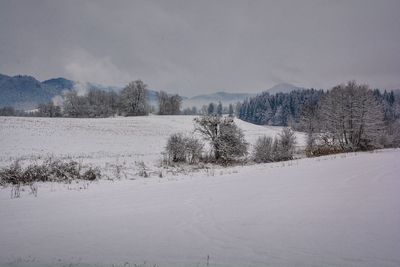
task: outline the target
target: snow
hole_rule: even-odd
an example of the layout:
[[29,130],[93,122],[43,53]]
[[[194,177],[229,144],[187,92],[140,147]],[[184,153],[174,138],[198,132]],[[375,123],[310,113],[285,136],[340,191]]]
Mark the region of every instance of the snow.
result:
[[[98,166],[105,170],[110,169],[109,164],[122,165],[128,169],[138,168],[136,163],[142,161],[148,166],[154,168],[162,158],[161,154],[164,149],[167,139],[172,133],[180,132],[191,134],[194,129],[193,116],[148,116],[144,117],[123,117],[99,119],[47,118],[0,117],[0,166],[7,166],[17,159],[21,159],[30,162],[44,157],[53,156],[59,158],[69,158]],[[240,120],[235,121],[242,128],[247,139],[250,144],[255,143],[256,138],[262,135],[268,135],[273,137],[281,131],[282,127],[260,126],[251,124]],[[305,144],[305,136],[301,133],[297,133],[299,147]]]
[[[21,198],[10,199],[10,188],[0,189],[0,266],[113,266],[135,266],[207,266],[207,257],[211,266],[400,266],[400,179],[399,150],[381,150],[373,153],[354,153],[276,163],[227,168],[219,172],[204,172],[196,175],[182,174],[174,177],[111,181],[105,180],[90,184],[88,189],[79,189],[79,185],[40,184],[37,198],[25,191]],[[15,118],[1,118],[1,160],[6,163],[9,157],[33,157],[50,153],[101,161],[126,153],[134,159],[156,160],[157,156],[148,147],[161,149],[164,141],[158,139],[176,130],[192,129],[190,117],[153,117],[143,118],[121,118],[86,120]],[[264,132],[273,133],[280,130],[238,122],[245,130],[250,142]]]

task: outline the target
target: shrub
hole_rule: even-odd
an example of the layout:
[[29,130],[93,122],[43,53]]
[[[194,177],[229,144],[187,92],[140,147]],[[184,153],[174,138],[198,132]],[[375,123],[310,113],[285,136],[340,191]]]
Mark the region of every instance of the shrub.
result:
[[274,160],[273,149],[273,140],[271,137],[263,136],[257,139],[254,149],[253,156],[254,161],[259,163],[264,162],[262,163],[271,162]]
[[285,160],[289,160],[293,159],[294,151],[295,151],[296,137],[293,131],[289,128],[284,128],[279,135],[278,150],[277,154],[278,153],[277,157],[280,161]]
[[186,159],[185,151],[186,149],[186,141],[182,134],[178,133],[174,134],[172,134],[169,138],[167,142],[166,148],[166,152],[170,161],[175,162],[184,162]]
[[92,181],[98,179],[101,175],[100,170],[96,168],[82,166],[82,165],[75,161],[64,162],[60,160],[47,159],[42,164],[32,164],[24,168],[20,165],[18,161],[14,162],[10,167],[0,169],[0,184],[4,185],[9,184],[17,185],[18,184],[31,184],[35,182],[70,182],[73,180],[87,180]]
[[306,151],[308,157],[315,157],[327,155],[342,153],[347,152],[338,146],[333,146],[321,145],[316,147],[312,150],[308,151]]
[[183,162],[194,163],[198,161],[201,157],[202,152],[203,148],[203,144],[197,139],[193,137],[187,137],[180,133],[176,133],[171,135],[168,139],[167,144],[165,149],[168,157],[168,162]]
[[255,145],[253,153],[253,158],[255,162],[268,162],[289,160],[293,159],[295,149],[296,139],[294,132],[288,128],[284,128],[280,134],[274,140],[270,137],[263,136],[258,138]]
[[192,164],[193,164],[199,161],[201,157],[203,149],[203,145],[201,141],[193,137],[187,137],[186,140],[186,157],[188,162]]

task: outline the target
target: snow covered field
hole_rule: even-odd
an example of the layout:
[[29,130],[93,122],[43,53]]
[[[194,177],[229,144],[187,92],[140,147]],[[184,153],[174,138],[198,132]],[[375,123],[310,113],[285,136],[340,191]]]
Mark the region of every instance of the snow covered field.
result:
[[[193,120],[196,116],[148,116],[144,117],[125,117],[98,119],[39,118],[0,117],[0,167],[10,165],[15,159],[21,159],[30,162],[44,157],[53,156],[57,158],[69,158],[101,167],[105,173],[112,175],[113,166],[120,165],[126,170],[128,178],[134,178],[138,163],[143,161],[151,170],[163,159],[161,153],[164,149],[167,139],[172,133],[181,132],[192,134],[194,127]],[[235,121],[243,130],[247,140],[251,144],[255,143],[256,138],[263,135],[275,136],[281,131],[281,127],[258,126],[239,120]],[[299,147],[304,145],[304,134],[297,133]]]
[[[111,181],[104,180],[91,184],[88,189],[72,190],[69,185],[40,184],[37,198],[26,192],[21,198],[11,199],[9,188],[0,190],[0,266],[113,266],[135,266],[206,266],[400,266],[400,167],[399,162],[400,150],[382,150],[372,153],[346,154],[276,163],[228,168],[221,170],[163,178]],[[168,135],[172,132],[192,129],[192,117],[154,117],[145,118],[81,119],[1,118],[0,131],[1,162],[5,166],[11,158],[22,157],[30,159],[48,154],[77,158],[100,164],[110,160],[143,160],[150,163],[156,161]],[[238,122],[251,142],[261,133],[279,133],[279,129]]]

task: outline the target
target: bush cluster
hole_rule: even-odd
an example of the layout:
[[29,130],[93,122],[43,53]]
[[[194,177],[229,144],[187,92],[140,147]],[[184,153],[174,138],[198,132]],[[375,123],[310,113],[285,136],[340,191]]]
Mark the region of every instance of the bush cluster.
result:
[[169,138],[167,142],[166,149],[167,160],[169,163],[174,162],[186,162],[192,164],[197,162],[200,160],[203,149],[203,145],[199,140],[194,137],[186,136],[180,133],[175,133],[177,134],[172,134]]
[[85,167],[75,161],[70,161],[66,162],[59,160],[46,159],[42,164],[32,164],[26,167],[22,167],[17,160],[11,166],[0,169],[0,184],[3,185],[11,184],[15,185],[20,184],[31,184],[35,182],[66,182],[68,183],[74,180],[83,180],[92,181],[97,179],[101,176],[100,169],[89,167]]
[[256,162],[261,163],[289,160],[293,159],[294,154],[295,150],[296,138],[294,132],[289,128],[284,128],[277,138],[273,139],[271,137],[263,136],[258,138],[254,147],[253,156],[253,160]]
[[[166,161],[169,163],[183,162],[190,163],[195,163],[199,161],[226,165],[235,162],[246,161],[248,152],[248,144],[245,139],[242,131],[234,122],[233,118],[211,115],[207,115],[201,117],[195,118],[195,130],[207,142],[210,149],[209,153],[203,153],[203,143],[199,140],[193,137],[187,137],[180,133],[172,134],[169,138],[165,149]],[[270,162],[288,160],[293,159],[296,141],[295,133],[289,128],[284,128],[280,134],[274,139],[264,136],[259,138],[256,143],[253,151],[252,158],[255,162]]]
[[168,163],[177,162],[186,162],[192,164],[200,161],[218,163],[225,165],[236,161],[246,155],[248,145],[244,138],[244,135],[240,128],[235,124],[233,118],[229,117],[224,118],[224,117],[216,115],[205,115],[195,119],[195,132],[199,133],[201,136],[208,144],[211,149],[210,154],[203,154],[203,150],[204,144],[198,139],[191,136],[189,137],[179,133],[170,135],[165,149],[165,153]]

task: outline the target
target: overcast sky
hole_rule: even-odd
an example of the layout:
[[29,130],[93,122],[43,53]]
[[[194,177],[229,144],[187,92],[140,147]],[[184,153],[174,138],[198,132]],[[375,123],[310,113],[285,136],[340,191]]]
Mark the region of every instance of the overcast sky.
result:
[[41,80],[60,76],[75,80],[96,82],[101,84],[122,86],[131,80],[141,79],[153,89],[161,89],[186,95],[218,91],[243,92],[259,92],[281,82],[286,82],[305,87],[327,88],[350,79],[368,83],[373,87],[390,88],[400,88],[400,1],[333,0],[319,1],[172,1],[168,0],[152,1],[80,1],[0,0],[0,73],[9,75],[22,74],[32,75]]

